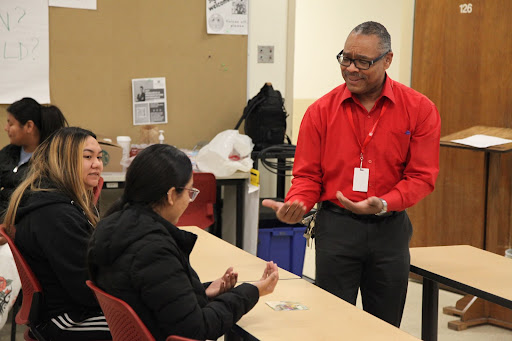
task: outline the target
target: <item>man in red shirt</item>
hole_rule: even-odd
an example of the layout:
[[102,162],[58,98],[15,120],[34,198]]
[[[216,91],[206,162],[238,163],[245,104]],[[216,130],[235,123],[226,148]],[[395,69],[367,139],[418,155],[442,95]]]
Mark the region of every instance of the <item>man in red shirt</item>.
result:
[[353,29],[346,40],[344,48],[337,56],[345,82],[309,106],[301,124],[295,156],[292,185],[284,203],[264,199],[263,204],[274,209],[279,220],[289,224],[297,223],[317,202],[322,203],[315,219],[316,253],[316,284],[354,305],[360,288],[364,310],[398,327],[401,321],[407,290],[410,261],[409,244],[412,233],[412,226],[405,210],[433,191],[439,167],[440,116],[434,104],[425,96],[391,79],[386,73],[392,61],[391,38],[385,27],[376,22],[366,22]]

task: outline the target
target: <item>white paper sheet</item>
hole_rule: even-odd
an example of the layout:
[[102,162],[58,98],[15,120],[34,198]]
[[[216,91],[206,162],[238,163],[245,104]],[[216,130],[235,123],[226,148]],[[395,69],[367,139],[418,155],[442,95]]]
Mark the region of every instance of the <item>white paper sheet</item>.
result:
[[512,143],[512,140],[500,138],[498,137],[485,135],[481,134],[476,134],[478,135],[473,135],[466,138],[462,139],[451,140],[451,142],[467,145],[478,148],[486,148],[492,146],[510,143]]
[[95,0],[49,0],[49,6],[60,7],[76,8],[81,9],[85,9],[96,10],[97,8],[97,1]]
[[133,117],[133,124],[136,125],[159,124],[167,123],[166,89],[166,82],[165,77],[156,78],[132,79]]
[[50,103],[49,84],[49,39],[48,16],[48,0],[17,0],[15,1],[0,1],[0,103],[11,103],[25,97],[31,97],[41,103]]
[[213,34],[248,35],[248,0],[206,0],[206,6],[207,34]]

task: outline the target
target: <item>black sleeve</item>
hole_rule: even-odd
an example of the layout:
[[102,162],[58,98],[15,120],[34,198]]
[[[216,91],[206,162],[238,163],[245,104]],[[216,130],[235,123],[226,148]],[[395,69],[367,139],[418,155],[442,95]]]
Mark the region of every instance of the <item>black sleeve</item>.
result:
[[175,334],[197,339],[216,339],[230,330],[235,323],[256,304],[259,298],[259,290],[252,284],[243,284],[217,297],[202,307],[200,305],[187,271],[182,264],[179,252],[176,247],[162,242],[154,241],[143,248],[136,254],[131,272],[134,276],[134,284],[141,294],[141,299],[153,313],[157,320],[159,327],[169,335]]

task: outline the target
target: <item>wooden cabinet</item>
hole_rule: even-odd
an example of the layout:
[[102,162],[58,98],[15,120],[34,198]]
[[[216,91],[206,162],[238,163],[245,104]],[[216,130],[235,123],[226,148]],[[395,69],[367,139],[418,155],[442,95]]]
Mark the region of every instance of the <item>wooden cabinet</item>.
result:
[[[510,41],[512,22],[508,17],[512,10],[512,0],[487,1],[483,0],[471,1],[471,12],[463,11],[459,0],[416,0],[414,32],[412,87],[429,97],[438,107],[442,122],[441,136],[448,137],[475,126],[512,128],[512,80],[511,76],[512,48]],[[501,254],[511,245],[511,193],[512,153],[441,147],[440,172],[434,192],[422,201],[408,210],[414,229],[411,246],[425,246],[467,244]]]

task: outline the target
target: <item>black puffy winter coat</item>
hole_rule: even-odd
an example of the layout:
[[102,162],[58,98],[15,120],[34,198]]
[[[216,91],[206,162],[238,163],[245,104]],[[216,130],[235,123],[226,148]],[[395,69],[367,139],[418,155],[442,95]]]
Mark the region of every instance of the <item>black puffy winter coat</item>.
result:
[[20,151],[22,147],[10,144],[0,150],[0,214],[4,213],[8,205],[12,193],[15,189],[23,180],[28,169],[28,163],[25,163],[17,167],[20,159]]
[[88,244],[93,230],[82,209],[75,204],[67,195],[57,191],[38,191],[34,192],[26,191],[17,211],[15,224],[16,228],[15,243],[41,284],[44,292],[44,299],[42,303],[41,316],[42,321],[48,321],[53,317],[67,313],[71,313],[75,316],[93,316],[98,314],[101,310],[93,292],[84,284],[88,277],[88,272],[86,258]]
[[208,339],[215,339],[226,333],[236,322],[256,304],[259,298],[258,288],[250,284],[242,284],[223,294],[209,300],[205,292],[206,285],[202,284],[189,262],[189,256],[197,239],[195,234],[181,230],[167,221],[150,209],[140,206],[130,206],[107,217],[99,222],[91,240],[88,255],[89,267],[93,281],[105,291],[127,302],[136,312],[157,340],[165,340],[167,336],[173,334],[201,340]]

